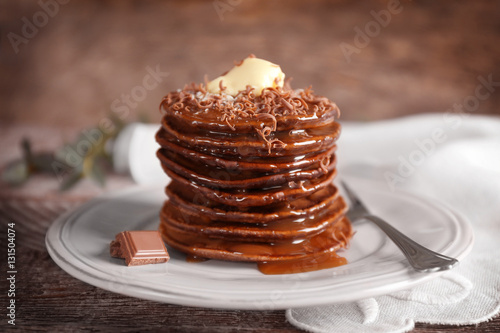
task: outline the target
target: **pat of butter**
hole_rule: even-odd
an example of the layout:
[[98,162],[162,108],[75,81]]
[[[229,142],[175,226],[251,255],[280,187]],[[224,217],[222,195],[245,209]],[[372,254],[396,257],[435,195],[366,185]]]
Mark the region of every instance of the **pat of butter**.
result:
[[285,75],[281,70],[280,66],[265,60],[252,57],[248,57],[239,65],[234,67],[224,75],[213,80],[208,83],[207,88],[210,93],[220,93],[220,81],[222,81],[222,86],[226,88],[224,92],[234,97],[238,94],[238,92],[246,89],[247,85],[255,88],[254,93],[257,96],[261,95],[262,89],[269,87],[283,87]]

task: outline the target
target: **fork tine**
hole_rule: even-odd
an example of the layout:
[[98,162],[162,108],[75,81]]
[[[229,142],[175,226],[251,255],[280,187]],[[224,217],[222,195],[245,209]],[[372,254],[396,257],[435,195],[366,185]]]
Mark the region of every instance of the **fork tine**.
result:
[[346,215],[351,221],[354,221],[364,217],[365,216],[370,214],[369,210],[368,210],[364,204],[355,193],[345,182],[341,180],[340,182],[349,200],[349,209]]
[[356,194],[354,192],[344,181],[340,180],[340,182],[348,197],[352,205],[359,205],[364,206],[364,205],[360,200]]

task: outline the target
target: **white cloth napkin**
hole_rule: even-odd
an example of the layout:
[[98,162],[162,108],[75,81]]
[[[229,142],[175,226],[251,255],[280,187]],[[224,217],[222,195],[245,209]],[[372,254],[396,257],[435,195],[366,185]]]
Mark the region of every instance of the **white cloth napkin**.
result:
[[[412,192],[444,202],[466,216],[473,225],[476,240],[472,251],[461,263],[459,267],[429,282],[409,290],[347,304],[286,310],[287,320],[297,327],[312,332],[405,332],[411,330],[416,322],[436,324],[451,324],[460,325],[478,323],[490,319],[500,312],[500,118],[449,113],[445,114],[421,115],[391,120],[367,123],[344,123],[338,151],[338,175],[353,184],[361,179],[379,182],[389,190]],[[114,151],[117,170],[128,170],[139,184],[165,183],[167,179],[154,153],[158,146],[154,143],[154,135],[159,125],[134,125],[117,140]]]
[[461,263],[459,267],[442,275],[438,278],[409,290],[347,304],[343,304],[287,310],[286,315],[289,322],[299,328],[312,332],[405,332],[411,330],[416,322],[435,324],[447,324],[462,325],[484,322],[500,312],[500,118],[462,114],[432,114],[368,123],[344,123],[338,151],[338,173],[340,177],[352,182],[362,179],[379,182],[389,190],[412,192],[444,202],[466,216],[474,227],[475,243],[472,251]]

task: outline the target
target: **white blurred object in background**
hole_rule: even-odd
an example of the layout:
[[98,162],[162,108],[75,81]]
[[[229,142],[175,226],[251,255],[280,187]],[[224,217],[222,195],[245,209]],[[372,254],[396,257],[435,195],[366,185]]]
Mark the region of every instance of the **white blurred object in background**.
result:
[[155,139],[155,135],[161,125],[157,124],[151,124],[133,123],[128,125],[120,132],[115,140],[111,150],[113,158],[113,165],[114,169],[117,173],[128,174],[139,184],[146,185],[166,185],[170,180],[161,167],[160,162],[156,155],[159,146]]

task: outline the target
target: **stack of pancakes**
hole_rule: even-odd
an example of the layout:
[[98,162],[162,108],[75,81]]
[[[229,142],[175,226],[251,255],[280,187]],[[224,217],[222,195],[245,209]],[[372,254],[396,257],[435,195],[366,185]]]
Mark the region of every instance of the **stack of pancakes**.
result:
[[344,216],[348,207],[332,182],[336,174],[336,141],[340,133],[340,126],[336,121],[339,114],[338,108],[326,98],[317,96],[310,90],[293,90],[289,88],[265,88],[260,96],[256,96],[250,87],[233,97],[225,94],[212,94],[206,91],[203,85],[191,85],[165,96],[160,107],[164,114],[157,139],[161,147],[157,154],[165,171],[172,180],[165,190],[168,198],[161,211],[160,232],[168,245],[186,253],[192,257],[254,262],[265,263],[294,263],[298,270],[287,268],[284,272],[312,270],[307,264],[315,263],[315,269],[322,268],[318,261],[330,258],[341,264],[335,251],[346,246],[352,235],[350,223]]

